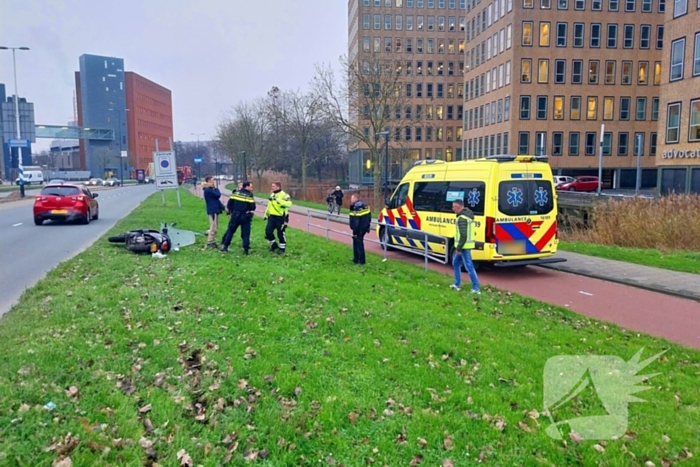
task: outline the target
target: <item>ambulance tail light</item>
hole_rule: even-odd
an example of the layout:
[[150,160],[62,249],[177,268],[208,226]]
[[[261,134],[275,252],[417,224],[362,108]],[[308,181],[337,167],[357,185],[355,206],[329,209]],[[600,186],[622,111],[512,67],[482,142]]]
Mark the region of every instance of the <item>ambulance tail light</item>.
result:
[[496,227],[495,218],[491,217],[485,217],[485,243],[494,244],[496,243]]

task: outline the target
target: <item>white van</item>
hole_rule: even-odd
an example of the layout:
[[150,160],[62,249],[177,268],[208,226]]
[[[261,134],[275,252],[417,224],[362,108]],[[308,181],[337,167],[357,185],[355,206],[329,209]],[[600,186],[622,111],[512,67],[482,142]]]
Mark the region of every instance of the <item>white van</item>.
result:
[[[42,171],[38,170],[24,170],[24,179],[26,185],[44,185],[44,179]],[[15,182],[18,186],[20,184],[20,180],[18,176]]]

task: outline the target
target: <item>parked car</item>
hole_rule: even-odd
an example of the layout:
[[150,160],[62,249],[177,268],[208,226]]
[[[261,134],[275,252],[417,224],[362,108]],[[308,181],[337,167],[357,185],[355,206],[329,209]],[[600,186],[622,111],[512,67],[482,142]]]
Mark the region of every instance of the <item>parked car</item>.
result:
[[104,181],[104,186],[112,186],[112,187],[116,186],[120,186],[121,184],[119,180],[114,178],[109,178],[105,180]]
[[554,175],[553,178],[555,187],[561,184],[566,183],[573,182],[576,178],[569,176],[558,175]]
[[104,186],[104,180],[100,178],[92,178],[85,182],[85,185],[90,186]]
[[144,178],[144,183],[150,184],[155,183],[155,179],[147,176],[147,177]]
[[600,184],[602,189],[602,184],[597,177],[593,176],[580,176],[569,182],[562,183],[556,186],[557,190],[569,191],[590,192],[596,192]]
[[33,209],[34,225],[42,225],[46,220],[69,221],[79,221],[84,224],[89,224],[91,220],[97,220],[99,216],[99,206],[96,200],[98,194],[91,193],[88,188],[81,185],[65,184],[49,184],[44,187],[40,194],[36,195]]

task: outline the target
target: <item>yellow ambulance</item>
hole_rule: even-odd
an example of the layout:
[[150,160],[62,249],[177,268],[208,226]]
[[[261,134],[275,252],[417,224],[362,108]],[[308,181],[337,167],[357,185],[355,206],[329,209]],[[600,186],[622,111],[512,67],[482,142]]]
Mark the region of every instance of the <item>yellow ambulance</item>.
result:
[[447,263],[451,260],[456,217],[452,209],[452,201],[459,199],[474,213],[476,249],[471,252],[474,262],[490,262],[497,266],[533,265],[560,262],[566,259],[553,257],[557,250],[557,202],[552,173],[546,156],[518,155],[496,155],[484,158],[453,162],[434,160],[420,160],[407,172],[378,218],[378,234],[381,241],[389,247],[425,255],[436,261]]

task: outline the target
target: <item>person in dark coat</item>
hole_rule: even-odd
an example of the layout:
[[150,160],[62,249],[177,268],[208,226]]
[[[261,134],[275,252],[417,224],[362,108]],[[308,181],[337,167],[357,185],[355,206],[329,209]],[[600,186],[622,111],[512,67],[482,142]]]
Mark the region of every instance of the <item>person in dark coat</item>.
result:
[[335,189],[331,194],[335,199],[335,201],[337,209],[337,214],[340,214],[340,212],[343,200],[344,194],[340,186],[336,186]]
[[216,239],[216,234],[218,230],[219,218],[224,209],[223,205],[220,199],[221,195],[220,191],[213,182],[213,177],[209,174],[202,183],[203,195],[205,201],[207,214],[209,219],[209,226],[207,243],[207,247],[212,248],[217,248]]
[[221,252],[227,252],[236,231],[241,226],[241,237],[243,245],[244,254],[248,256],[250,244],[250,235],[253,213],[256,207],[254,198],[252,192],[252,183],[247,181],[240,184],[240,188],[233,192],[229,199],[226,208],[227,213],[230,215],[230,218],[227,230],[222,239]]
[[349,224],[353,237],[353,263],[360,265],[364,265],[366,261],[364,245],[364,236],[370,231],[371,219],[371,212],[368,206],[362,202],[357,194],[353,194],[350,201]]

